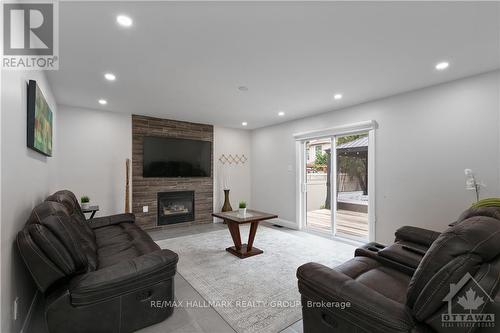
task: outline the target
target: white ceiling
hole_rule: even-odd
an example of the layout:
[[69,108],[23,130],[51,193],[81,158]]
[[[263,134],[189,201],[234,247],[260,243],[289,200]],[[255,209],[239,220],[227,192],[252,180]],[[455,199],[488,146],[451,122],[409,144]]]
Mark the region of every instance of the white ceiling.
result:
[[[232,127],[241,127],[241,121],[248,121],[248,128],[256,128],[327,111],[499,68],[500,64],[500,3],[430,2],[411,3],[283,2],[268,3],[222,2],[181,3],[167,2],[60,2],[60,70],[49,73],[49,80],[59,104],[162,117]],[[115,15],[125,13],[134,19],[133,28],[126,29],[115,24]],[[433,66],[441,60],[449,60],[450,68],[440,73]],[[107,70],[117,75],[116,82],[107,82],[102,76]],[[344,97],[341,101],[333,101],[334,92],[341,92]],[[96,101],[100,98],[108,99],[108,105],[102,106]],[[277,117],[278,110],[286,111],[286,117]],[[237,86],[248,86],[248,92],[239,91]]]

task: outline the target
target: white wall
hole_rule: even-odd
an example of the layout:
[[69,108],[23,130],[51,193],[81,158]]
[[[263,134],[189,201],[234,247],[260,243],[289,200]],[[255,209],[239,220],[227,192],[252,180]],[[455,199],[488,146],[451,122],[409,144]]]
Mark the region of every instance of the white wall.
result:
[[[15,245],[15,240],[17,233],[24,225],[33,207],[43,201],[53,191],[57,155],[53,150],[53,157],[47,157],[27,148],[26,136],[27,118],[27,81],[31,79],[36,80],[52,110],[55,124],[58,116],[56,105],[49,86],[42,72],[34,71],[2,71],[1,108],[1,153],[2,157],[1,174],[2,207],[1,212],[1,310],[1,332],[19,332],[35,294],[36,287],[24,265]],[[12,318],[13,302],[16,297],[19,297],[18,318],[15,322]],[[54,126],[53,138],[54,148],[57,143],[57,126]]]
[[[131,124],[131,115],[106,111],[82,109],[60,105],[59,110],[59,115],[57,123],[58,131],[58,138],[56,150],[58,156],[57,171],[57,189],[70,189],[79,198],[83,195],[88,195],[93,203],[99,204],[100,210],[96,216],[104,216],[124,212],[125,206],[125,162],[127,158],[131,158],[132,133]],[[130,194],[132,184],[130,179]]]
[[337,111],[252,131],[252,203],[255,208],[276,213],[283,219],[297,223],[296,212],[296,170],[294,133],[337,126],[367,120],[376,120],[380,126],[376,131],[375,166],[376,180],[376,240],[383,242],[391,242],[396,228],[403,225],[413,225],[441,231],[473,201],[473,193],[464,190],[464,168],[472,168],[487,184],[483,197],[500,194],[499,145],[499,81],[500,71],[496,71],[367,103]]
[[[218,127],[214,127],[214,211],[220,211],[223,205],[224,200],[223,185],[223,180],[226,176],[228,188],[230,189],[230,202],[233,209],[237,209],[239,201],[246,201],[249,208],[252,208],[251,195],[251,165],[252,161],[251,150],[251,135],[250,131]],[[219,160],[222,154],[227,155],[245,155],[247,161],[243,164],[227,164],[223,165]]]

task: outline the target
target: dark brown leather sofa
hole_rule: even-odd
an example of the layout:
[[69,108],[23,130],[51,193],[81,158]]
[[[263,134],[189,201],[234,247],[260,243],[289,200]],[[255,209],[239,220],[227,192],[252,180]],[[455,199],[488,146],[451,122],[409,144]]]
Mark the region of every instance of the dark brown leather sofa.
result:
[[86,220],[75,196],[69,191],[59,191],[49,197],[42,203],[34,208],[24,228],[18,233],[17,242],[22,257],[36,284],[44,296],[46,321],[50,333],[68,333],[131,332],[164,320],[174,311],[172,306],[151,306],[154,301],[172,301],[174,296],[173,278],[176,272],[177,254],[169,250],[161,250],[148,235],[134,223],[135,219],[133,214],[122,214]]
[[[463,317],[468,314],[493,315],[493,320],[500,320],[500,207],[471,209],[467,210],[452,227],[439,235],[419,228],[406,227],[396,233],[396,242],[390,250],[389,259],[383,252],[386,247],[372,243],[357,250],[354,258],[333,269],[316,263],[308,263],[298,268],[297,273],[299,290],[301,294],[304,333],[340,332],[498,332],[498,323],[487,322],[487,316],[483,322],[473,317]],[[467,309],[463,306],[465,302],[458,302],[460,296],[477,303]],[[465,294],[471,290],[475,292],[473,299]],[[450,317],[451,314],[466,314],[461,317]],[[416,269],[411,269],[416,263]]]

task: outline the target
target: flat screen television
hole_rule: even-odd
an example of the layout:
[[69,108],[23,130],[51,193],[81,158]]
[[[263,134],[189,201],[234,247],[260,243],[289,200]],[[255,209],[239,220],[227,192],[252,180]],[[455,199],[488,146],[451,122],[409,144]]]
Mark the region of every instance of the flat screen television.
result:
[[143,142],[143,177],[211,177],[211,161],[212,147],[211,142],[206,141],[160,137],[144,137]]

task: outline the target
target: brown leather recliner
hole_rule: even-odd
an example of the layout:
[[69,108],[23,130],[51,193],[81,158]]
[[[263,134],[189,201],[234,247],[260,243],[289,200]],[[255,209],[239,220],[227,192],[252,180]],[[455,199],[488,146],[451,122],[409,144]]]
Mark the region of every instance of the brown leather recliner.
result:
[[[24,228],[18,233],[17,242],[21,255],[37,286],[44,296],[46,322],[50,333],[90,333],[131,332],[143,327],[162,321],[172,314],[174,305],[168,305],[168,301],[173,301],[174,291],[173,278],[176,272],[177,254],[168,250],[162,250],[135,222],[133,214],[122,214],[86,220],[73,193],[66,191],[58,191],[34,208]],[[157,307],[153,304],[157,301],[167,302],[165,306]]]
[[[307,263],[297,269],[298,284],[302,299],[304,333],[339,332],[496,332],[494,320],[500,320],[500,213],[499,208],[480,208],[467,210],[452,227],[440,234],[424,254],[414,274],[390,264],[376,256],[364,256],[360,252],[356,257],[333,269],[316,263]],[[484,317],[470,316],[478,314]]]

